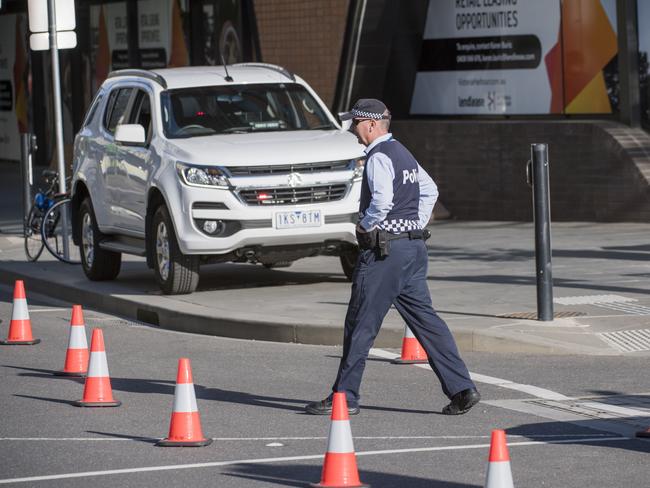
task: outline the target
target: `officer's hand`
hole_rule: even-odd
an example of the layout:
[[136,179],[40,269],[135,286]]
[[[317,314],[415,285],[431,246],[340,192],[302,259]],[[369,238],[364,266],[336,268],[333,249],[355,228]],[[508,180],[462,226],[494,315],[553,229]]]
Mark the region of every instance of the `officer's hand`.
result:
[[356,232],[361,233],[367,233],[373,230],[374,230],[375,226],[373,226],[373,228],[369,230],[365,230],[361,225],[359,222],[356,227]]

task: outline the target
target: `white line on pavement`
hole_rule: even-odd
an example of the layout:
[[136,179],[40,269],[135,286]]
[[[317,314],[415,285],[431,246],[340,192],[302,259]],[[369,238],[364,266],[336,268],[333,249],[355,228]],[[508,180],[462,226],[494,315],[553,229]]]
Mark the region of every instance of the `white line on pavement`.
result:
[[[520,391],[542,399],[553,400],[568,400],[571,398],[556,392],[531,385],[517,383],[507,380],[495,377],[470,372],[471,377],[475,381],[509,389]],[[394,353],[380,349],[372,348],[370,354],[380,357],[391,359],[399,357],[399,354]],[[427,364],[417,364],[414,366],[429,370],[432,368]]]
[[[60,479],[65,479],[135,473],[213,467],[243,464],[263,464],[281,462],[322,459],[324,454],[314,455],[253,459],[200,463],[132,468],[60,474],[19,478],[0,479],[0,484],[42,481]],[[465,449],[478,449],[489,448],[491,444],[471,444],[469,445],[428,447],[374,451],[367,451],[357,452],[356,456],[365,456],[389,454],[460,450]],[[524,446],[598,442],[633,440],[626,437],[590,437],[552,441],[534,441],[509,443],[508,448]]]
[[[140,442],[143,440],[160,440],[160,438],[154,437],[113,438],[109,437],[93,437],[89,438],[85,437],[0,437],[0,441],[95,441]],[[355,436],[354,440],[445,440],[468,439],[486,439],[491,437],[488,435],[463,435],[459,436]],[[217,441],[260,441],[293,440],[297,441],[304,440],[325,440],[329,437],[321,436],[313,437],[213,437],[212,440]],[[509,435],[509,438],[571,438],[607,436],[611,434],[530,434],[526,435]]]

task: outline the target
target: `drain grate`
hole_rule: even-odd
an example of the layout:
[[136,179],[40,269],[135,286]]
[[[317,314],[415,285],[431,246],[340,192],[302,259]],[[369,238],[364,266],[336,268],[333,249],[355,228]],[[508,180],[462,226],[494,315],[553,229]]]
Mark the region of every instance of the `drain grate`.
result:
[[536,399],[525,401],[527,403],[582,416],[587,418],[603,420],[612,420],[630,425],[630,426],[647,428],[647,419],[650,412],[650,408],[647,395],[637,395],[633,396],[621,395],[620,396],[573,399],[567,401],[547,400]]
[[[500,318],[522,319],[529,320],[537,320],[538,317],[537,312],[514,312],[516,313],[501,314],[497,316]],[[553,317],[554,319],[561,318],[566,318],[573,317],[584,316],[587,314],[583,312],[569,311],[562,311],[560,312],[554,312]]]
[[623,352],[631,352],[650,351],[650,329],[636,329],[634,330],[628,330],[595,334],[601,339],[613,348]]

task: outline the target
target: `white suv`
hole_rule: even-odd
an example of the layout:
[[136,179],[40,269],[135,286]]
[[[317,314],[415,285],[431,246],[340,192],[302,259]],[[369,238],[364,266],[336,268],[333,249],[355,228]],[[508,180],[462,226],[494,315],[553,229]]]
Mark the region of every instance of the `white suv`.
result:
[[363,166],[363,149],[352,134],[342,129],[320,99],[303,80],[280,67],[261,63],[248,63],[222,67],[193,67],[153,70],[122,70],[111,73],[98,91],[74,144],[73,177],[73,205],[74,241],[80,246],[84,272],[90,280],[113,280],[119,273],[122,253],[144,256],[166,294],[190,293],[196,289],[200,264],[226,261],[260,263],[268,267],[287,266],[299,258],[325,254],[339,257],[345,273],[350,279],[357,255],[355,232]]

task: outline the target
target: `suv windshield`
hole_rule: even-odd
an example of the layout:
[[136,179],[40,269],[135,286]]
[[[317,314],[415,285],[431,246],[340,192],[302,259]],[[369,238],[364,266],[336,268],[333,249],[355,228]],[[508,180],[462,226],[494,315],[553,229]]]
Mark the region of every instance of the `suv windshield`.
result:
[[160,95],[165,136],[169,138],[183,138],[219,134],[252,132],[332,129],[336,128],[316,101],[304,87],[298,84],[253,84],[249,85],[217,86],[167,90]]

